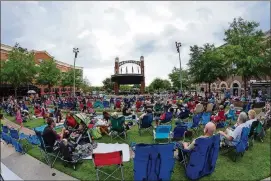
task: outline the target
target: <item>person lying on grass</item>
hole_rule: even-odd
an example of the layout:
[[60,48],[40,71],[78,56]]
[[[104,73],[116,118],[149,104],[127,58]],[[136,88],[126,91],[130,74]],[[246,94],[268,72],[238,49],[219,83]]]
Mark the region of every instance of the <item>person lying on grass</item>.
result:
[[247,127],[247,125],[245,124],[248,118],[246,113],[245,112],[241,112],[239,115],[237,122],[235,126],[236,126],[234,130],[231,128],[227,128],[225,132],[221,131],[219,131],[219,132],[221,136],[221,145],[223,145],[225,144],[229,146],[235,146],[236,143],[238,143],[241,137],[241,135],[243,127]]

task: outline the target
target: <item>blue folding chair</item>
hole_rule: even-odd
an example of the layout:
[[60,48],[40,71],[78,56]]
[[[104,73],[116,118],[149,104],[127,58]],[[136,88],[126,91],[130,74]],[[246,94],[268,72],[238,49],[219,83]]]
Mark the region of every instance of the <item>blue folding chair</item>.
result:
[[142,181],[143,180],[149,181],[151,180],[162,181],[166,181],[171,180],[171,176],[173,172],[175,162],[174,155],[174,145],[175,144],[172,143],[168,144],[137,144],[135,147],[134,169],[134,180]]
[[8,134],[4,132],[2,132],[2,140],[4,140],[6,144],[12,144],[12,139],[9,134]]
[[103,107],[106,108],[110,108],[110,102],[108,101],[103,101]]
[[179,149],[180,155],[179,153],[179,157],[181,157],[181,163],[183,163],[185,167],[186,176],[190,179],[192,180],[196,180],[202,177],[210,174],[214,171],[216,164],[217,159],[218,157],[220,142],[220,135],[218,134],[211,137],[205,138],[199,138],[195,140],[195,148],[191,150]]
[[209,121],[210,123],[211,117],[211,113],[209,112],[204,112],[202,115],[202,122],[201,120],[202,125],[206,125]]
[[27,145],[24,147],[21,142],[23,140],[27,138],[28,136],[24,134],[23,133],[19,134],[18,130],[14,129],[10,129],[10,135],[12,139],[12,144],[15,148],[16,151],[21,153],[24,154],[25,152],[25,148],[29,145]]
[[148,114],[144,116],[142,120],[139,120],[138,124],[139,132],[140,137],[144,131],[145,132],[147,131],[151,133],[152,135],[153,124],[152,126],[153,118],[153,114]]
[[171,130],[172,126],[170,125],[158,125],[160,126],[156,127],[157,128],[153,130],[154,142],[156,142],[156,140],[160,140],[167,139],[169,143],[171,139]]
[[201,113],[194,115],[192,119],[192,122],[183,123],[187,125],[188,129],[193,129],[191,130],[195,132],[194,133],[198,134],[199,125],[200,123],[202,114]]
[[5,134],[9,134],[9,130],[11,130],[7,127],[9,126],[4,126],[3,124],[2,128],[2,132],[7,133]]
[[230,126],[232,121],[236,121],[236,117],[235,114],[236,116],[236,111],[232,109],[231,108],[226,116],[227,120],[230,120],[230,124],[229,122]]
[[162,120],[161,123],[160,121],[161,125],[172,125],[172,123],[173,113],[170,112],[166,112],[165,119],[166,120]]
[[173,138],[171,139],[176,140],[181,140],[183,138],[184,141],[185,137],[185,133],[187,132],[187,126],[182,124],[179,124],[174,128],[173,133]]
[[233,161],[235,161],[236,163],[237,158],[239,155],[243,156],[245,152],[248,148],[249,138],[248,138],[250,130],[251,129],[247,127],[243,127],[240,140],[237,142],[233,141],[233,142],[235,146],[233,146],[233,147],[235,151],[235,156]]

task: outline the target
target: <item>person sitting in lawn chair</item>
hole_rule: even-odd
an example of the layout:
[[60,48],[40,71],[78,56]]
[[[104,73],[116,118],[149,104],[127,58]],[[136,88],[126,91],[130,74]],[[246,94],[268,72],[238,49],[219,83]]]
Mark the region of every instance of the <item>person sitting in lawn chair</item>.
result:
[[[191,150],[195,148],[195,143],[196,139],[201,138],[205,138],[213,136],[216,130],[216,127],[214,123],[210,122],[206,124],[203,131],[203,135],[198,137],[199,138],[194,139],[191,143],[185,142],[180,142],[181,144],[181,149]],[[181,151],[179,151],[178,156],[180,160],[181,162],[182,160],[182,156]]]
[[149,114],[152,114],[152,109],[151,108],[147,108],[146,112],[141,115],[138,119],[139,122],[141,122],[144,117],[145,116]]
[[217,115],[211,117],[211,120],[215,123],[222,122],[226,120],[224,107],[225,106],[221,105],[219,107],[219,113],[218,111]]
[[58,135],[54,129],[56,125],[56,124],[52,118],[48,118],[47,121],[47,128],[46,126],[43,132],[43,135],[42,135],[44,142],[45,146],[48,146],[49,148],[50,149],[46,151],[53,151],[53,148],[56,142],[56,141],[61,140],[62,140],[64,135],[66,131],[65,129],[62,129],[62,132],[59,134]]
[[219,131],[219,132],[221,136],[221,146],[225,145],[225,144],[229,146],[235,146],[236,143],[238,143],[241,137],[242,130],[245,126],[246,127],[248,126],[245,124],[248,118],[246,113],[245,112],[241,112],[239,115],[236,125],[237,126],[233,129],[234,128],[227,128],[225,132],[221,131]]
[[173,117],[174,109],[172,108],[170,108],[168,112],[163,113],[160,117],[160,120],[156,120],[156,124],[157,126],[161,124],[162,123],[170,122]]

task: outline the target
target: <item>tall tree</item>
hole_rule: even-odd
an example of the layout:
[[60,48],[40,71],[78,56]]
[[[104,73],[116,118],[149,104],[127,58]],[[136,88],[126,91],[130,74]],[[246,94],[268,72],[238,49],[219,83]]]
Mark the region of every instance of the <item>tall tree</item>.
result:
[[53,59],[48,59],[50,60],[45,60],[40,64],[38,77],[37,78],[37,82],[38,84],[48,86],[51,92],[51,87],[60,83],[61,73],[59,69],[57,68],[56,63]]
[[80,87],[83,91],[83,92],[87,93],[85,92],[89,92],[93,89],[91,89],[91,85],[88,79],[85,77],[82,82],[80,86]]
[[[74,83],[74,70],[73,68],[71,69],[67,72],[62,72],[61,75],[61,84],[63,87],[68,86],[72,87]],[[76,69],[75,70],[75,84],[76,88],[79,88],[80,86],[83,82],[82,74],[80,70]]]
[[241,75],[244,82],[245,93],[245,97],[247,94],[247,82],[253,77],[260,77],[262,73],[260,67],[260,63],[262,60],[262,56],[266,50],[266,47],[263,42],[264,40],[264,33],[258,29],[259,23],[252,21],[247,21],[241,18],[234,18],[233,22],[231,23],[229,28],[225,32],[225,40],[227,44],[224,48],[225,59],[229,62],[235,65],[235,69],[234,70],[236,75]]
[[3,67],[1,73],[2,78],[3,76],[3,81],[10,83],[14,88],[15,92],[15,98],[17,95],[17,90],[19,86],[28,84],[32,82],[37,71],[37,69],[34,62],[34,54],[21,47],[20,46],[20,45],[16,43],[17,44],[13,47],[12,51],[9,52],[8,57],[8,61],[7,61],[2,65]]
[[214,48],[216,47],[212,44],[207,43],[200,47],[196,45],[190,47],[190,58],[188,63],[189,69],[189,73],[191,76],[193,82],[196,83],[200,83],[204,82],[208,84],[209,90],[210,92],[211,88],[211,83],[215,82],[217,80],[224,80],[228,75],[228,65],[224,60],[224,55],[222,50],[220,49]]
[[[180,69],[175,67],[174,67],[171,73],[168,75],[170,80],[171,80],[174,89],[179,89],[181,88],[180,79]],[[184,89],[189,89],[191,85],[191,81],[189,79],[188,70],[183,70],[181,71],[182,79],[182,85]]]
[[151,91],[152,90],[157,90],[155,91],[159,90],[157,91],[162,90],[169,90],[171,88],[171,84],[168,80],[164,80],[159,78],[155,78],[151,83],[149,86],[149,90]]
[[103,80],[103,87],[106,91],[111,92],[114,88],[114,82],[111,81],[111,78],[105,78],[107,79]]

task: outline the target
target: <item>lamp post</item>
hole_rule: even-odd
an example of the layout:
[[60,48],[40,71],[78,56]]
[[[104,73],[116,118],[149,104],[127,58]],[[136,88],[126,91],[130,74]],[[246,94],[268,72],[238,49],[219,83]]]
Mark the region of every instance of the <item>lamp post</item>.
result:
[[75,53],[74,62],[74,75],[73,88],[74,98],[75,96],[75,64],[77,56],[79,52],[79,49],[77,48],[73,48],[73,53]]
[[179,42],[175,42],[177,51],[179,55],[180,69],[180,78],[181,92],[182,94],[182,79],[181,66],[181,62],[180,51],[180,47],[183,45]]

